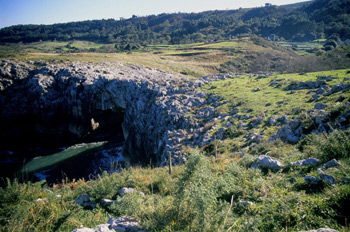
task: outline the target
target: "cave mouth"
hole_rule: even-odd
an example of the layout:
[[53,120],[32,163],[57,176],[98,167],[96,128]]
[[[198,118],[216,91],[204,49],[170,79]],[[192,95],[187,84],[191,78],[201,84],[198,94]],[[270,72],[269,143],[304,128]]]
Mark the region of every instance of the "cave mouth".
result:
[[[15,116],[4,119],[0,125],[1,133],[0,138],[2,142],[0,146],[0,173],[1,177],[20,178],[24,181],[29,180],[35,181],[45,179],[50,183],[61,183],[63,178],[76,179],[83,178],[88,179],[92,177],[91,175],[97,175],[103,171],[113,171],[107,166],[112,166],[107,162],[118,162],[118,166],[123,165],[122,155],[122,148],[124,144],[124,136],[122,128],[122,124],[124,120],[124,109],[120,108],[115,108],[104,110],[94,110],[93,113],[87,114],[80,118],[74,118],[66,114],[59,112],[48,119],[43,120],[43,115],[27,115]],[[23,174],[23,170],[26,164],[35,159],[39,159],[42,157],[49,159],[53,154],[57,156],[65,155],[65,149],[73,147],[78,144],[86,144],[86,149],[82,149],[75,151],[77,154],[67,159],[45,168],[36,172]],[[94,143],[100,143],[104,142],[102,146],[97,146],[91,150],[90,145]]]

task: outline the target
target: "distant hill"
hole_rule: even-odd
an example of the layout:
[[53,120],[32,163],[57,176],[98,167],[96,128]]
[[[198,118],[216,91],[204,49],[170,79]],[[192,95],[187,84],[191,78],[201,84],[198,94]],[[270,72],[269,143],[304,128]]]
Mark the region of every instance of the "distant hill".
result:
[[60,41],[83,40],[104,43],[115,43],[117,48],[131,48],[147,44],[173,44],[216,41],[242,35],[253,34],[263,37],[268,37],[273,40],[280,40],[305,41],[329,37],[333,34],[337,34],[343,40],[350,39],[350,0],[315,0],[311,2],[305,2],[283,6],[276,6],[268,4],[264,7],[246,9],[213,11],[209,11],[198,13],[181,13],[152,15],[144,17],[133,16],[132,18],[119,20],[107,19],[48,25],[18,25],[0,29],[0,42],[32,42],[54,40]]
[[292,8],[299,8],[310,5],[313,3],[313,0],[309,0],[311,1],[300,2],[291,4],[283,5],[283,7]]

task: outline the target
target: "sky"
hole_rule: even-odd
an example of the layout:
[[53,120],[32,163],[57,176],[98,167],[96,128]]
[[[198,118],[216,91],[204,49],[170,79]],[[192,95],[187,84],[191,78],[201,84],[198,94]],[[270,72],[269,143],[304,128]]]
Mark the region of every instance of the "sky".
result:
[[99,19],[108,19],[112,18],[116,19],[125,18],[129,18],[133,15],[141,16],[154,15],[162,13],[166,13],[185,12],[189,13],[194,12],[200,12],[208,10],[219,10],[245,8],[257,7],[264,6],[267,2],[276,5],[284,5],[304,1],[302,0],[0,0],[0,28],[20,24],[49,24],[88,20]]

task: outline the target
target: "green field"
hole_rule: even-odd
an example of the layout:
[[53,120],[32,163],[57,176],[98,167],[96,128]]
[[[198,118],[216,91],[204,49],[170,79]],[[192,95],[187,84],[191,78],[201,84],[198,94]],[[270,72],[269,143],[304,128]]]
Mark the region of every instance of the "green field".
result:
[[[233,72],[241,72],[255,73],[259,71],[289,72],[305,72],[344,68],[349,67],[350,62],[346,55],[349,49],[347,48],[339,49],[329,54],[321,55],[325,53],[320,48],[323,44],[320,42],[296,43],[286,42],[273,43],[253,36],[251,37],[238,38],[227,41],[220,41],[206,44],[202,43],[171,45],[149,45],[141,47],[137,50],[119,52],[114,48],[114,44],[101,44],[83,41],[59,42],[41,42],[25,44],[6,44],[0,45],[0,57],[4,59],[14,57],[20,60],[27,60],[25,59],[50,61],[54,60],[63,61],[83,61],[95,63],[118,61],[148,66],[162,69],[166,71],[184,74],[191,77],[202,77],[209,74]],[[292,49],[292,45],[297,45],[297,49]]]

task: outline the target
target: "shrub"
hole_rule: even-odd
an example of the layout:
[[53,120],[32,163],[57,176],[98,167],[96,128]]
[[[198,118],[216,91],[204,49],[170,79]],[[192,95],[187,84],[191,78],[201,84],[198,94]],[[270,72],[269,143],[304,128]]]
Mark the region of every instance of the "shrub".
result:
[[332,159],[341,159],[350,157],[350,131],[335,130],[328,135],[324,134],[316,135],[315,134],[309,135],[302,141],[299,144],[299,148],[310,156],[316,157],[320,159],[325,162],[326,162]]

